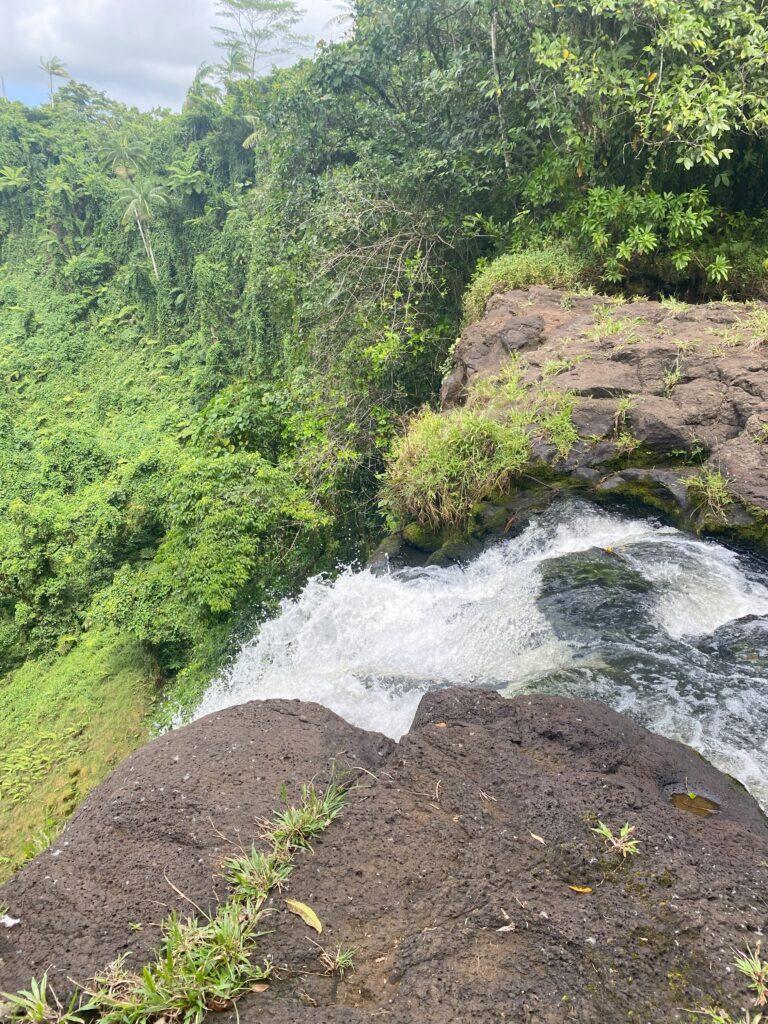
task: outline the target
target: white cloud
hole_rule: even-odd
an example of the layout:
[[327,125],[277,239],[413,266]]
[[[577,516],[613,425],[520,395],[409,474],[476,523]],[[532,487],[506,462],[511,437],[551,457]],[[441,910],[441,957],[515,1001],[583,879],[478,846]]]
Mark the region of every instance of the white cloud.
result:
[[[0,0],[0,70],[9,96],[24,98],[43,95],[46,77],[38,67],[40,56],[56,55],[64,61],[73,77],[124,101],[144,107],[159,105],[178,108],[199,63],[217,59],[212,28],[215,14],[214,0]],[[308,13],[302,29],[316,38],[323,34],[324,27],[337,12],[337,0],[299,0]]]

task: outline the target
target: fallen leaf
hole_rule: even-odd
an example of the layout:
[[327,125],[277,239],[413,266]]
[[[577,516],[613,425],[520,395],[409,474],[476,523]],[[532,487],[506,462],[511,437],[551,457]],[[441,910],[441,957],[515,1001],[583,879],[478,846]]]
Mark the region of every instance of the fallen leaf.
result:
[[580,886],[569,885],[568,888],[574,892],[579,893],[583,893],[588,894],[593,892],[593,888],[588,886],[584,887]]
[[443,729],[448,727],[446,722],[440,722],[435,724],[435,728]]
[[542,844],[542,845],[546,845],[546,843],[545,839],[538,835],[533,833],[534,832],[530,832],[531,837],[536,841]]
[[265,983],[260,983],[252,986],[251,991],[255,993],[261,993],[265,992],[269,989],[269,985]]
[[206,1007],[210,1012],[217,1013],[225,1012],[232,1008],[233,1003],[229,1000],[212,998]]
[[322,933],[323,927],[319,918],[312,908],[301,902],[291,899],[286,899],[285,902],[289,911],[297,915],[310,927],[317,931],[318,934]]

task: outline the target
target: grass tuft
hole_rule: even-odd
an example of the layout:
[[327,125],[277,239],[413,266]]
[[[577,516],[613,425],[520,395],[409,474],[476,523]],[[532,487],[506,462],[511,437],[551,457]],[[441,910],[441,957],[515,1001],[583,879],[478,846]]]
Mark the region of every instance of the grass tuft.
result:
[[537,285],[545,285],[553,288],[574,289],[582,287],[590,276],[585,261],[572,253],[564,242],[553,242],[541,247],[506,253],[481,268],[468,288],[464,301],[464,319],[466,323],[474,323],[482,317],[486,304],[491,296],[503,291]]
[[201,1024],[208,1011],[221,1011],[232,1008],[239,997],[252,986],[268,979],[272,971],[270,963],[258,964],[253,962],[257,940],[265,933],[257,930],[261,916],[252,904],[227,903],[220,906],[214,916],[201,922],[196,918],[183,919],[174,913],[164,924],[161,948],[155,963],[147,967],[138,975],[125,971],[120,961],[110,967],[87,994],[92,1008],[98,1011],[101,1024],[142,1024],[148,1020],[164,1020],[169,1024]]
[[394,443],[381,491],[381,504],[395,523],[416,521],[436,533],[448,528],[462,528],[466,523],[474,505],[492,493],[505,490],[531,459],[533,439],[541,437],[554,445],[560,458],[566,458],[579,437],[572,420],[573,396],[546,387],[549,375],[530,385],[523,381],[523,361],[513,358],[497,378],[479,380],[474,384],[466,406],[439,413],[425,408],[411,420],[407,433]]
[[339,943],[334,950],[328,950],[316,943],[319,950],[318,956],[320,961],[328,975],[337,975],[343,978],[345,973],[354,969],[354,958],[357,951],[351,947],[344,947]]
[[720,472],[710,467],[704,466],[698,475],[685,480],[686,486],[697,502],[696,511],[703,510],[708,516],[717,521],[723,522],[727,520],[726,508],[734,502],[729,492],[727,478]]

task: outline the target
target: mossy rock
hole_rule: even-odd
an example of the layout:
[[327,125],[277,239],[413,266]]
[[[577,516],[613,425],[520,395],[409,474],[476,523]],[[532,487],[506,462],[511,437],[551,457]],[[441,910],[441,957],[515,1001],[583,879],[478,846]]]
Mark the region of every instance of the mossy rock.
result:
[[446,566],[467,563],[483,552],[483,547],[479,540],[471,538],[456,537],[449,540],[427,560],[427,566]]
[[481,533],[502,533],[509,522],[510,513],[507,508],[488,501],[479,502],[473,510],[473,515]]
[[442,547],[444,538],[439,535],[432,532],[427,528],[416,522],[413,522],[404,527],[402,531],[403,540],[412,547],[422,551],[430,553],[438,551]]

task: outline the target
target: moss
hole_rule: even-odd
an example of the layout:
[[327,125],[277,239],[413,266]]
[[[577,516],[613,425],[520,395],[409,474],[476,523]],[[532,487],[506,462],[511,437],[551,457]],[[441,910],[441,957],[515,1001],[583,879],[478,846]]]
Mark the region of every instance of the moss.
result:
[[683,1001],[690,987],[690,981],[687,975],[681,970],[674,969],[667,972],[667,981],[670,991],[676,1000]]
[[622,480],[611,487],[610,491],[602,491],[597,497],[604,498],[621,498],[628,499],[645,507],[653,509],[677,522],[683,522],[684,515],[679,505],[671,498],[665,498],[654,486],[653,481],[644,482],[639,480]]
[[454,537],[446,542],[427,561],[427,566],[443,566],[468,562],[479,555],[483,551],[482,546],[478,540],[468,537]]
[[510,514],[507,508],[502,505],[498,505],[490,501],[484,501],[476,504],[471,511],[472,518],[479,532],[496,533],[502,532],[508,524]]
[[403,528],[402,533],[403,539],[411,546],[421,551],[431,553],[440,549],[443,543],[442,537],[417,522],[412,522]]

